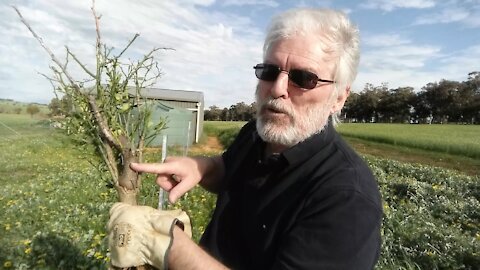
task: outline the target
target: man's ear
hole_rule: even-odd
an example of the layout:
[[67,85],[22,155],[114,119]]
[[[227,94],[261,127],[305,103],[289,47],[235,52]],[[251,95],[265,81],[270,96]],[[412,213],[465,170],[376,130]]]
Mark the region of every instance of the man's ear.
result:
[[350,86],[347,86],[345,90],[338,95],[337,98],[334,102],[330,113],[333,114],[340,111],[343,107],[345,103],[346,100],[350,94]]

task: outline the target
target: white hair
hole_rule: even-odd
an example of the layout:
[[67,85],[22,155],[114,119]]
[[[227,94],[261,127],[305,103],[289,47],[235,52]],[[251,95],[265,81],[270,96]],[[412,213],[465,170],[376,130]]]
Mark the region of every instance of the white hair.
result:
[[[358,29],[346,16],[343,12],[326,9],[312,9],[303,8],[299,9],[293,9],[277,15],[273,18],[268,29],[263,49],[264,58],[272,44],[279,40],[286,39],[297,36],[303,36],[312,37],[318,39],[318,44],[322,49],[335,63],[335,69],[332,75],[335,82],[335,90],[333,95],[336,97],[347,94],[347,90],[353,82],[357,74],[357,70],[360,56],[359,41],[359,33]],[[340,111],[336,111],[332,116],[332,122],[335,126],[339,121]]]

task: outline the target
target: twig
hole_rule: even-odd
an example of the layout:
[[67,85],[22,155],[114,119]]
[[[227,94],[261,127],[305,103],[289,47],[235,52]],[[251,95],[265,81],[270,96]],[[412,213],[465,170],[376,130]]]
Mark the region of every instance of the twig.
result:
[[94,16],[96,29],[96,36],[97,34],[96,43],[97,49],[100,50],[101,42],[101,37],[99,27],[99,21],[100,17],[98,15],[97,17],[96,11],[94,7],[95,7],[95,0],[92,0],[92,5],[91,9]]
[[65,47],[67,51],[67,55],[71,55],[74,60],[78,63],[76,64],[79,64],[82,69],[89,75],[95,79],[96,77],[93,73],[88,70],[84,64],[80,62],[76,56],[69,50],[68,46],[65,46]]
[[120,58],[123,54],[131,45],[139,36],[139,35],[137,32],[134,37],[131,39],[127,45],[116,58]]
[[32,29],[28,23],[23,17],[19,10],[14,6],[11,7],[17,12],[17,13],[20,18],[21,22],[25,25],[35,38],[40,44],[47,52],[51,58],[53,62],[55,62],[62,70],[72,85],[76,85],[74,80],[67,71],[62,64],[56,57],[53,53],[45,44],[42,38],[36,34],[36,32]]

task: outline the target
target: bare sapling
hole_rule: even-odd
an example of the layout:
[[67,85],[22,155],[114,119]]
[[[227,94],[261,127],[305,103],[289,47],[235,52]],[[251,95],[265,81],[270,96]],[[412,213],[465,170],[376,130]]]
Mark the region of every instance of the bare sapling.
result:
[[[55,94],[59,93],[67,97],[71,104],[71,108],[66,114],[63,125],[68,134],[77,140],[95,146],[96,152],[103,162],[105,170],[109,172],[108,183],[117,190],[119,201],[134,205],[137,205],[137,195],[141,186],[141,177],[128,166],[133,162],[142,162],[145,148],[166,126],[166,119],[152,119],[152,106],[147,99],[142,97],[142,89],[150,87],[159,79],[162,74],[154,55],[158,50],[166,50],[170,48],[154,48],[138,60],[124,63],[122,57],[139,36],[137,33],[118,54],[114,54],[113,48],[107,47],[101,39],[99,22],[100,18],[95,11],[95,1],[93,0],[91,9],[95,21],[96,37],[95,47],[96,67],[92,70],[83,62],[65,45],[66,56],[63,62],[55,55],[28,23],[17,8],[13,7],[23,23],[48,54],[53,62],[50,68],[54,74],[49,76],[44,75],[52,84]],[[73,77],[69,66],[70,62],[76,63],[89,79],[78,80]]]

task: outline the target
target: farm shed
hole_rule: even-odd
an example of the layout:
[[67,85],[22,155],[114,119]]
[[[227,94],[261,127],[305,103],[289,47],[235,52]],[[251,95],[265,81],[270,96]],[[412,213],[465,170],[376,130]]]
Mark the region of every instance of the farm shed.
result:
[[[192,91],[152,88],[145,88],[140,91],[141,96],[154,102],[152,117],[155,124],[155,119],[163,118],[167,118],[167,129],[161,133],[167,136],[168,145],[180,145],[189,146],[194,143],[198,143],[203,131],[204,107],[204,100],[203,93],[198,91]],[[162,136],[160,135],[152,141],[152,145],[157,146],[162,145]],[[131,87],[128,91],[135,96],[135,88]]]

